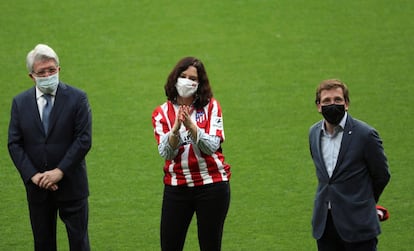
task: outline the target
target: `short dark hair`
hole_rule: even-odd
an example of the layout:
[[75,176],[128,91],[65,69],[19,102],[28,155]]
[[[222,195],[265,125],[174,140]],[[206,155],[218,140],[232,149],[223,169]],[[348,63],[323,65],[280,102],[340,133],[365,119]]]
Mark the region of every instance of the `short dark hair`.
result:
[[343,91],[344,98],[346,103],[349,103],[350,101],[349,96],[349,92],[348,88],[345,83],[337,79],[326,79],[328,80],[323,80],[319,85],[316,90],[316,94],[315,103],[318,104],[320,103],[321,92],[324,90],[329,90],[337,88],[341,88]]
[[177,82],[177,80],[183,71],[187,70],[189,66],[193,66],[197,69],[198,81],[199,85],[196,94],[196,99],[194,105],[195,108],[201,108],[208,104],[208,103],[213,96],[208,77],[204,66],[202,62],[198,59],[194,57],[184,57],[177,63],[169,75],[166,84],[164,85],[165,93],[167,97],[170,101],[175,103],[178,95],[175,85]]

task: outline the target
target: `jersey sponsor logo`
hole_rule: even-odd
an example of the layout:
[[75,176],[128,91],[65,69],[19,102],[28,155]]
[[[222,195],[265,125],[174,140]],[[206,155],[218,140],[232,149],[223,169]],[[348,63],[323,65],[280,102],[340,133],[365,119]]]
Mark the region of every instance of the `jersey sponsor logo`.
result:
[[190,144],[192,143],[192,139],[190,131],[188,131],[190,130],[186,131],[184,135],[185,135],[182,139],[182,144],[180,145],[185,145]]

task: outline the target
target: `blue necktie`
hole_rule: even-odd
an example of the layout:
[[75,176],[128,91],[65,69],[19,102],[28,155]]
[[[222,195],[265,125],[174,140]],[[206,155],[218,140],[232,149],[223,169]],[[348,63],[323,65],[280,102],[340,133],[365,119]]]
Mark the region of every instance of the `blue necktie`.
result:
[[43,97],[46,101],[46,103],[43,109],[42,121],[45,132],[47,134],[48,131],[49,121],[50,114],[52,107],[51,97],[53,97],[49,94],[44,94]]

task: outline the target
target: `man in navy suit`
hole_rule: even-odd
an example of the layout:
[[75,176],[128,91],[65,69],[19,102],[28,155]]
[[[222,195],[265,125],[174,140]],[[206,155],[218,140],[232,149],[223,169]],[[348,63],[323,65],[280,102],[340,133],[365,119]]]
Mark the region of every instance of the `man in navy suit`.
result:
[[59,81],[59,59],[53,49],[46,45],[40,44],[27,54],[27,67],[30,77],[36,85],[14,97],[12,104],[8,138],[8,147],[11,158],[20,174],[26,189],[35,250],[42,251],[57,250],[56,235],[57,213],[66,226],[71,251],[85,251],[90,250],[88,234],[88,199],[89,193],[85,157],[91,147],[91,111],[86,94],[82,91]]
[[314,237],[317,241],[318,251],[338,251],[342,250],[357,251],[370,251],[376,250],[377,242],[377,237],[380,233],[380,225],[376,207],[379,198],[390,178],[387,161],[382,145],[382,141],[375,129],[363,122],[352,118],[348,113],[349,101],[349,94],[347,86],[339,80],[329,79],[321,82],[316,91],[316,103],[318,111],[323,115],[324,119],[311,127],[309,133],[310,152],[315,166],[318,183],[315,199],[312,223]]

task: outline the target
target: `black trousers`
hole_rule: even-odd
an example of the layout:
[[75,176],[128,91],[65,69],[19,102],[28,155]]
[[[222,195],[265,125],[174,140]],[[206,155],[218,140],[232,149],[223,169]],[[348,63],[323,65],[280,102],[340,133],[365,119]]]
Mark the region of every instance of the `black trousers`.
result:
[[88,234],[88,198],[74,201],[56,202],[51,195],[46,201],[40,202],[30,202],[29,205],[30,218],[34,240],[35,251],[56,251],[57,249],[56,239],[57,217],[57,212],[65,225],[68,237],[70,249],[72,251],[89,251],[90,249]]
[[376,251],[377,242],[377,238],[370,239],[365,241],[352,243],[342,240],[337,231],[333,222],[331,213],[329,211],[324,233],[321,239],[317,240],[318,250],[321,251]]
[[164,191],[162,210],[160,236],[161,234],[161,249],[164,251],[182,251],[184,245],[187,231],[194,213],[196,213],[199,244],[201,251],[217,251],[221,250],[221,243],[225,219],[228,211],[230,200],[230,186],[228,182],[222,182],[218,183],[197,187],[183,187],[165,186]]

